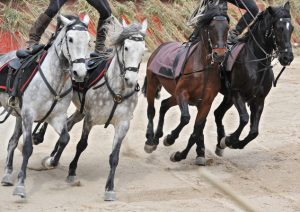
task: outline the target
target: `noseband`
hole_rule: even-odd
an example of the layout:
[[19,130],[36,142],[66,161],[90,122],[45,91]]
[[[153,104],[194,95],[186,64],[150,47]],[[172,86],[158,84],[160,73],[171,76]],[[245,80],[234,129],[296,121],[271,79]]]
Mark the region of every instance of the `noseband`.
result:
[[[123,78],[124,78],[127,71],[130,71],[138,73],[139,72],[140,64],[140,62],[138,66],[139,67],[126,67],[124,59],[125,52],[124,41],[120,49],[122,49],[122,63],[120,60],[119,55],[117,50],[117,58],[120,69],[121,74],[119,75]],[[142,36],[142,37],[131,36],[128,38],[127,39],[139,42],[140,41],[145,41],[145,39],[143,35]]]

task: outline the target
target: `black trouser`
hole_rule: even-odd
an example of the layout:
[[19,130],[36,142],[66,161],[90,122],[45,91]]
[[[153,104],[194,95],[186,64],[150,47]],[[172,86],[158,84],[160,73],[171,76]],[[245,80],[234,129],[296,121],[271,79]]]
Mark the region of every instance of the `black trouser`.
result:
[[236,26],[236,30],[241,34],[246,27],[253,21],[253,19],[252,14],[255,18],[259,11],[259,10],[254,0],[227,0],[227,2],[229,2],[233,4],[242,9],[245,9],[246,11],[246,12],[238,22]]
[[[109,17],[111,16],[111,9],[107,0],[85,0],[98,11],[100,15],[100,20],[105,20]],[[51,18],[52,18],[57,14],[60,9],[67,1],[68,0],[51,0],[49,5],[46,11],[44,12]]]

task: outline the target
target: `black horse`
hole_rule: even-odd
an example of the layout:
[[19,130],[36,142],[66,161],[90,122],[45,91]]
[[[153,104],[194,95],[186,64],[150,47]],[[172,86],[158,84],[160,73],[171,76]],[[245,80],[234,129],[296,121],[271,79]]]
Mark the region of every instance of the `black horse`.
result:
[[[226,80],[223,79],[223,87],[220,92],[224,95],[224,99],[214,113],[217,127],[218,141],[216,149],[216,154],[222,156],[224,147],[229,147],[235,149],[243,149],[247,144],[258,136],[259,121],[264,107],[264,102],[266,97],[271,89],[274,78],[271,62],[274,57],[278,57],[279,61],[282,66],[288,66],[293,60],[292,46],[290,41],[293,28],[291,23],[290,6],[288,2],[283,7],[269,7],[264,11],[260,13],[250,28],[249,32],[243,37],[241,41],[246,43],[238,55],[231,72],[227,72],[223,75],[228,79],[229,86],[224,86]],[[225,132],[222,120],[227,110],[234,105],[239,113],[240,121],[239,125],[236,131],[230,135],[225,137]],[[249,116],[246,109],[246,103],[248,103],[251,112],[250,119],[250,132],[243,140],[239,140],[242,131],[249,120]]]

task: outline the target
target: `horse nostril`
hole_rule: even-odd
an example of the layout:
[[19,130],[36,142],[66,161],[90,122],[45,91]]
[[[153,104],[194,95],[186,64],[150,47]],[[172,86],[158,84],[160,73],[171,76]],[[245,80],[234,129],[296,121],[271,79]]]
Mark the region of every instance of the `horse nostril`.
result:
[[73,73],[77,78],[78,76],[78,75],[77,71],[73,71]]

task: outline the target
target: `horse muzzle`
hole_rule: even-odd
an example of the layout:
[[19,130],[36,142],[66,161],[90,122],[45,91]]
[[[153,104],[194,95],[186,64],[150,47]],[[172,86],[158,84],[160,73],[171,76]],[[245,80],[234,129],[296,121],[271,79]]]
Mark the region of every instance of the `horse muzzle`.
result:
[[281,65],[284,66],[289,66],[293,60],[294,58],[294,56],[292,52],[283,52],[285,53],[280,53],[278,59]]
[[215,48],[214,50],[213,48],[212,55],[213,61],[216,62],[220,63],[224,60],[226,52],[227,51],[226,48]]

